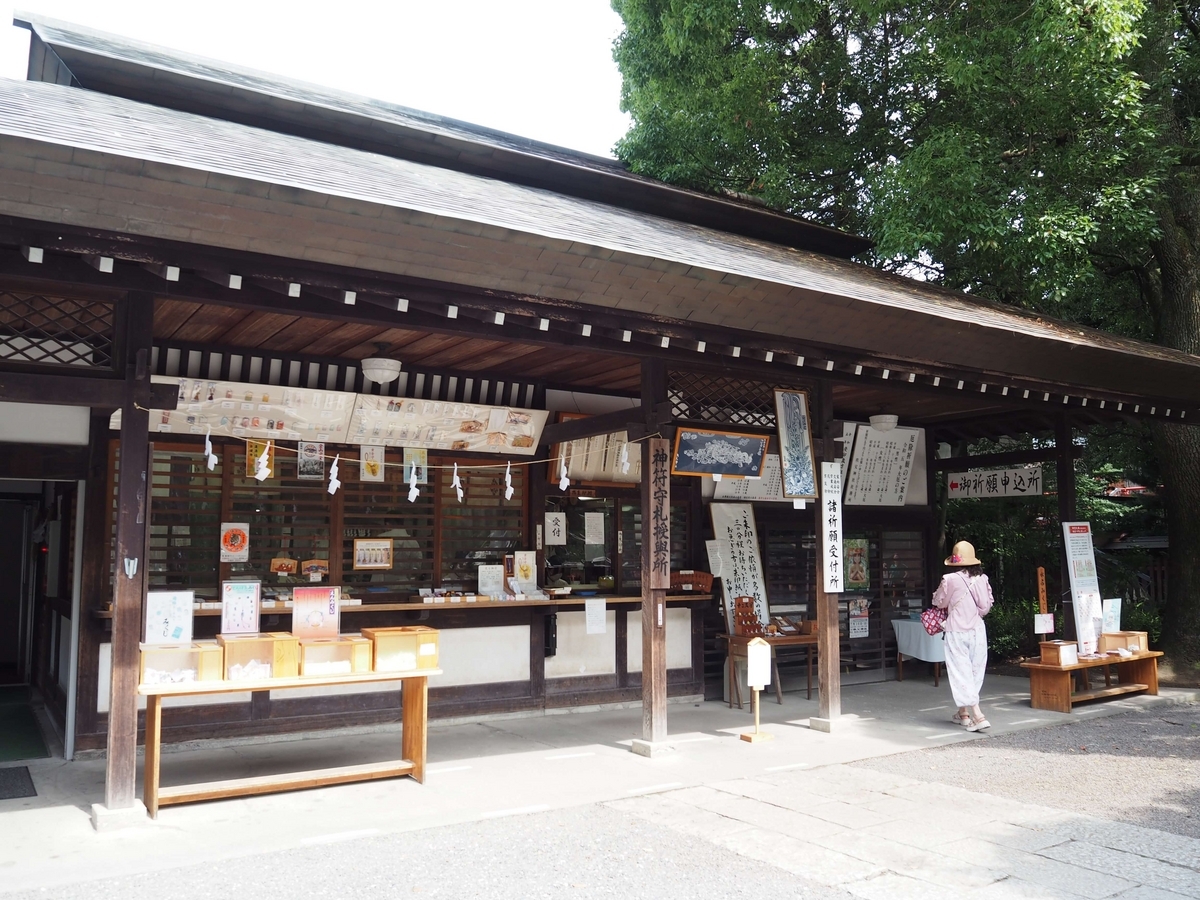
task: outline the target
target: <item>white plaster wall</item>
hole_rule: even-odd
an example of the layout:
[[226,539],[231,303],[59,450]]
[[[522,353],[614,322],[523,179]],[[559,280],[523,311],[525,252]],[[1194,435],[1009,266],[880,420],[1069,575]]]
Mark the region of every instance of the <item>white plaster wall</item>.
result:
[[88,443],[89,420],[90,410],[86,407],[63,406],[23,403],[0,402],[0,442],[52,444],[83,446]]
[[[691,642],[691,610],[687,608],[667,608],[665,617],[667,669],[692,668]],[[631,609],[628,619],[627,651],[629,672],[642,672],[642,646],[641,613],[640,609]]]
[[586,634],[586,613],[573,611],[557,613],[557,654],[545,660],[545,678],[574,677],[588,675],[615,674],[616,668],[615,625],[616,611],[606,611],[606,630],[604,634]]
[[430,687],[439,687],[515,681],[528,681],[530,677],[530,629],[528,625],[446,629],[440,631],[439,666],[445,674],[430,678]]

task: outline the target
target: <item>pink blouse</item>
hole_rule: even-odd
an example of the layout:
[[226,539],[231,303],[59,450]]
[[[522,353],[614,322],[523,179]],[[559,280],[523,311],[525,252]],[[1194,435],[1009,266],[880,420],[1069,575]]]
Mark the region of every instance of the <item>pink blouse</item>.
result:
[[981,617],[987,614],[993,606],[994,599],[991,587],[986,574],[972,578],[965,570],[945,574],[932,599],[933,606],[947,609],[948,615],[943,627],[945,631],[961,632],[974,630],[981,621]]

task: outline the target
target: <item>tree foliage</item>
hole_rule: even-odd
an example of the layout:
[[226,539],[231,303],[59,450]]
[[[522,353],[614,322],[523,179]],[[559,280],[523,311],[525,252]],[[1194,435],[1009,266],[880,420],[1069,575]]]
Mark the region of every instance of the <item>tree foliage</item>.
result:
[[[696,189],[750,197],[779,209],[874,238],[877,247],[864,261],[1019,306],[1200,354],[1200,10],[1180,0],[612,0],[626,27],[613,50],[624,77],[623,104],[634,124],[616,151],[634,170]],[[1161,470],[1167,481],[1167,509],[1172,541],[1171,599],[1164,636],[1180,656],[1200,660],[1200,437],[1194,428],[1164,426],[1153,430],[1158,462],[1143,455],[1137,467]]]

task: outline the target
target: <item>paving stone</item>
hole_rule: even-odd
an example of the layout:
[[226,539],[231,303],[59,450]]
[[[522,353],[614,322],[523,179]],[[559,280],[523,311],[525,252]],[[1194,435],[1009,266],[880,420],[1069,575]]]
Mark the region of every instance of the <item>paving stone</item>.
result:
[[959,900],[962,896],[961,890],[953,887],[936,885],[895,873],[887,873],[877,877],[844,885],[848,892],[868,900],[905,900],[910,897],[914,900]]
[[1011,848],[973,837],[969,837],[946,845],[942,850],[945,854],[983,867],[1000,871],[1021,880],[1090,898],[1106,898],[1135,886],[1137,882],[1058,861],[1045,856]]
[[714,843],[743,855],[784,869],[812,881],[827,885],[844,885],[883,874],[884,870],[878,866],[845,854],[787,836],[758,829],[751,829],[737,834],[723,836]]
[[[964,900],[1079,900],[1080,895],[1011,877],[993,883],[984,887],[970,890],[961,895]],[[1123,898],[1125,894],[1117,895]]]
[[1055,825],[1051,830],[1067,839],[1083,841],[1178,865],[1186,865],[1190,863],[1192,868],[1200,870],[1200,840],[1127,823],[1108,821],[1089,817],[1076,819]]
[[804,840],[809,840],[846,831],[840,825],[766,802],[744,797],[731,796],[727,802],[712,808],[714,813],[753,825],[759,828],[776,832]]
[[1040,851],[1040,855],[1069,864],[1122,877],[1135,882],[1200,898],[1200,872],[1187,866],[1188,862],[1195,866],[1199,861],[1194,858],[1180,861],[1180,865],[1082,841],[1071,841]]
[[891,871],[934,884],[949,882],[962,886],[983,886],[1004,877],[1003,873],[933,851],[914,847],[873,834],[856,831],[846,831],[838,834],[813,839],[812,843],[852,856]]
[[809,815],[852,829],[860,829],[890,821],[887,817],[870,811],[860,806],[837,800],[828,800],[824,802],[811,803],[803,810]]
[[684,834],[716,842],[721,838],[750,830],[751,826],[746,823],[686,804],[673,801],[664,795],[651,795],[610,802],[603,805],[623,813],[628,814]]
[[1180,894],[1154,887],[1143,885],[1117,895],[1116,900],[1194,900],[1195,894],[1190,895]]

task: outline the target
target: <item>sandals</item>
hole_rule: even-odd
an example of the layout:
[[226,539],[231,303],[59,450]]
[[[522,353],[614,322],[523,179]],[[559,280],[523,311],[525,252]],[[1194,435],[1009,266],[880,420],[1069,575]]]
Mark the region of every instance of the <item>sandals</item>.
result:
[[966,726],[967,730],[971,732],[977,732],[991,727],[986,717],[978,719],[971,719]]
[[957,713],[951,717],[950,721],[955,724],[959,725],[963,727],[968,727],[970,720],[969,713]]

